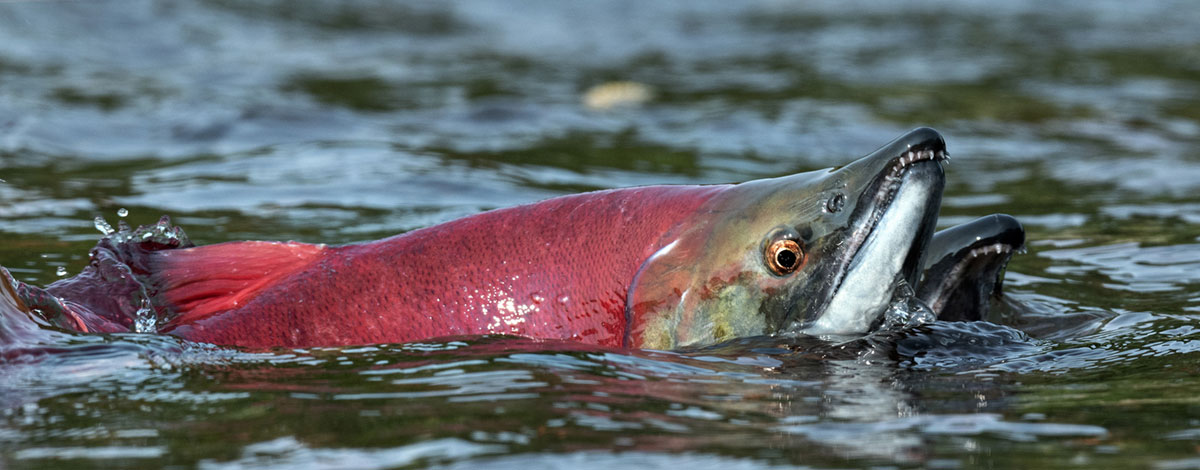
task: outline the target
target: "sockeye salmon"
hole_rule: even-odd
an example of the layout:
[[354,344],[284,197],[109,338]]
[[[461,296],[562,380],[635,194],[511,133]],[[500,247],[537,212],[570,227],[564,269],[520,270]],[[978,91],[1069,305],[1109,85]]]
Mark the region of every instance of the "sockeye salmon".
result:
[[727,185],[637,187],[578,194],[483,213],[377,241],[339,246],[290,242],[242,241],[194,247],[165,217],[159,224],[107,235],[92,252],[91,262],[80,275],[40,288],[20,283],[4,272],[7,283],[0,296],[38,322],[71,331],[93,333],[155,331],[194,341],[254,348],[323,346],[403,342],[443,336],[497,334],[568,340],[607,346],[665,349],[702,346],[742,337],[777,334],[858,335],[875,329],[901,286],[909,286],[940,314],[957,319],[981,319],[1009,255],[1024,242],[1023,231],[1012,217],[997,215],[934,235],[944,183],[945,142],[937,132],[921,127],[866,156],[839,168]]

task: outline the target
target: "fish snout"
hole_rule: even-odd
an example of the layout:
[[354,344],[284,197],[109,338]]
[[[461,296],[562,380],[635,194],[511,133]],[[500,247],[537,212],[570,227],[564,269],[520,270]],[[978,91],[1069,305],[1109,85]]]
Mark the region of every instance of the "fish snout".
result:
[[934,162],[940,169],[940,163],[949,160],[945,140],[936,130],[923,127],[912,130],[865,156],[843,167],[838,171],[845,174],[848,188],[860,188],[861,191],[865,191],[887,179],[899,178],[904,172],[912,168],[924,167],[923,162]]
[[795,329],[808,334],[858,334],[867,332],[877,323],[899,281],[912,285],[916,283],[925,250],[934,231],[945,183],[941,162],[948,158],[944,140],[940,134],[930,128],[918,128],[888,143],[870,154],[835,171],[837,182],[849,196],[848,213],[842,229],[831,231],[832,241],[822,244],[831,247],[825,254],[824,273],[831,281],[823,304],[810,304],[808,311],[798,320]]

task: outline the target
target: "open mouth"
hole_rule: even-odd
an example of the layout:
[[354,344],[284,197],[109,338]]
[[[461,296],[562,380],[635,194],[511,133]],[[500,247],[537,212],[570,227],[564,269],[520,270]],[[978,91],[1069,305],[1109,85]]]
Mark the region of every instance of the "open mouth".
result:
[[964,224],[943,230],[934,235],[923,264],[923,277],[917,296],[944,320],[979,320],[986,316],[989,297],[999,293],[1002,273],[1012,255],[1024,247],[1024,229],[1015,218],[1002,214],[993,214]]
[[[874,181],[863,194],[874,194],[872,200],[867,207],[871,209],[869,218],[851,235],[853,246],[860,248],[870,236],[875,235],[881,220],[893,208],[897,196],[906,178],[909,174],[922,169],[935,167],[940,178],[940,162],[949,160],[949,156],[943,148],[909,151],[893,159],[885,173]],[[851,249],[849,255],[857,260],[858,249]]]
[[[851,225],[837,264],[843,267],[834,280],[833,293],[820,316],[799,329],[803,333],[817,335],[865,333],[873,328],[892,299],[895,288],[901,281],[915,284],[924,249],[930,238],[936,221],[944,179],[940,163],[948,159],[942,139],[938,138],[924,140],[892,155],[862,192],[851,219],[857,221]],[[868,157],[867,162],[879,161]]]

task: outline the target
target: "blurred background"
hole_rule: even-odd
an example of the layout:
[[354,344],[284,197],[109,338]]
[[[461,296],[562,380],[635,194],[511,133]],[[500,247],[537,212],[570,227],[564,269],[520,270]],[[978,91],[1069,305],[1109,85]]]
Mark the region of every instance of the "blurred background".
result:
[[[1200,219],[1197,203],[1200,77],[1200,11],[1186,2],[1094,2],[1045,6],[1037,2],[785,2],[518,2],[254,1],[17,2],[0,5],[0,174],[0,233],[11,242],[92,240],[92,218],[129,208],[131,223],[145,223],[169,213],[201,243],[252,237],[339,242],[379,237],[490,209],[581,191],[643,184],[732,182],[838,165],[872,150],[914,126],[934,126],[946,135],[952,155],[945,220],[1000,210],[1019,216],[1033,229],[1082,230],[1104,237],[1119,218],[1151,216],[1132,225],[1165,229]],[[29,250],[4,248],[5,265],[44,272],[44,265],[20,266]]]
[[[952,409],[996,412],[972,424],[984,434],[1042,436],[1063,430],[995,426],[995,418],[1046,417],[1103,428],[1065,428],[1084,437],[1046,449],[1003,439],[966,444],[911,422],[879,452],[831,452],[853,464],[929,464],[936,448],[950,454],[946,469],[981,463],[981,449],[1058,466],[1111,456],[1130,465],[1165,455],[1161,468],[1197,468],[1200,422],[1195,396],[1200,332],[1192,327],[1200,302],[1200,10],[1192,1],[792,1],[582,2],[230,0],[176,1],[99,0],[0,3],[0,262],[20,280],[42,284],[79,272],[98,236],[93,217],[144,225],[167,213],[200,245],[244,238],[339,243],[383,237],[483,211],[581,191],[647,184],[735,182],[839,165],[861,156],[914,127],[931,126],[945,134],[951,156],[941,227],[999,211],[1017,216],[1028,228],[1029,252],[1013,259],[1006,286],[1030,317],[1045,316],[1016,347],[983,353],[951,349],[906,363],[921,371],[1004,370],[994,392],[1026,399],[937,403],[903,393],[887,406],[913,413]],[[852,442],[872,436],[872,428],[801,428],[812,421],[748,418],[730,405],[694,397],[698,412],[670,415],[693,426],[706,420],[748,420],[771,432],[771,452],[755,446],[765,437],[750,432],[736,454],[782,464],[807,463],[794,447],[832,431]],[[7,418],[0,441],[23,465],[44,464],[62,453],[12,452],[88,427]],[[508,449],[608,448],[625,430],[570,420],[561,441],[503,441]],[[232,438],[221,450],[295,434],[312,445],[350,445],[335,438],[305,439],[306,421],[298,417],[275,435]],[[786,401],[768,392],[739,395],[800,407],[798,395],[839,396],[837,390],[793,384]],[[681,431],[677,440],[661,447],[703,453],[714,440]],[[253,405],[235,396],[219,417],[235,424]],[[102,387],[79,392],[121,409],[128,404]],[[679,466],[681,461],[637,458],[612,465]],[[166,386],[206,387],[205,382],[149,375]],[[922,388],[909,385],[854,390],[852,396]],[[808,411],[820,424],[845,418],[824,408]],[[746,461],[712,457],[692,462],[726,468]],[[471,436],[434,424],[427,435]],[[974,375],[932,387],[961,390]],[[181,455],[173,442],[152,456]],[[563,463],[532,458],[514,466]],[[97,421],[112,428],[131,415]],[[893,421],[863,418],[885,428]]]

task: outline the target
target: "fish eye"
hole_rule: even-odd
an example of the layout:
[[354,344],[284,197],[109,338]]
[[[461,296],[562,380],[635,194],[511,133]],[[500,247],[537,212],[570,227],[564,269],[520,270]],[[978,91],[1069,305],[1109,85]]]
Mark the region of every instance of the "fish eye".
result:
[[796,240],[790,239],[782,239],[774,241],[768,245],[765,254],[765,261],[771,271],[777,275],[786,275],[795,271],[803,264],[804,258],[804,252],[800,245]]

